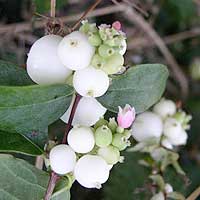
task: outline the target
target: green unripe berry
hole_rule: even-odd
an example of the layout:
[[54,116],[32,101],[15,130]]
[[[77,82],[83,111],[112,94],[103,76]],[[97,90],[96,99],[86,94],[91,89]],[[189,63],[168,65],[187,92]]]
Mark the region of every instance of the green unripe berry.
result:
[[117,53],[114,54],[107,59],[106,58],[106,62],[101,69],[108,74],[114,74],[120,71],[120,70],[124,63],[124,58],[121,54]]
[[98,31],[98,30],[95,23],[91,24],[86,21],[82,24],[82,25],[79,30],[80,31],[86,34],[89,32],[90,32],[94,33]]
[[104,44],[102,45],[98,48],[98,51],[99,55],[103,57],[103,58],[107,58],[111,56],[115,53],[115,50],[111,47],[107,45]]
[[88,39],[91,45],[93,46],[97,46],[101,45],[102,41],[100,37],[97,33],[95,34],[91,32],[89,32],[88,35],[89,35]]
[[92,66],[98,69],[100,69],[105,65],[105,61],[102,57],[97,54],[95,54],[92,59],[91,64]]
[[100,120],[99,118],[99,122],[98,120],[94,126],[94,129],[100,128],[99,127],[104,125],[108,125],[108,121],[103,118],[101,118]]
[[120,133],[117,133],[113,135],[113,138],[112,145],[116,147],[121,151],[125,149],[126,149],[126,147],[130,146],[130,142],[126,137],[125,135]]
[[119,126],[118,126],[116,130],[117,133],[123,133],[124,132],[124,128],[123,128]]
[[88,22],[86,22],[83,24],[82,25],[79,30],[80,32],[84,33],[88,33],[90,25]]
[[109,40],[104,41],[105,44],[111,47],[116,47],[115,41],[112,37],[112,39],[107,39]]
[[103,125],[96,129],[95,134],[95,141],[97,146],[101,147],[105,147],[111,144],[112,140],[112,133],[110,129],[105,125]]
[[119,150],[115,147],[111,145],[109,145],[109,146],[101,148],[100,147],[97,153],[100,156],[110,165],[113,165],[117,163],[120,159],[120,154]]
[[131,130],[129,130],[125,129],[123,133],[126,138],[129,139],[131,136]]
[[107,36],[104,30],[105,29],[100,29],[99,32],[100,37],[103,41],[107,40]]
[[115,118],[110,118],[108,124],[109,129],[110,128],[113,133],[117,131],[116,130],[118,126],[117,121],[116,123]]

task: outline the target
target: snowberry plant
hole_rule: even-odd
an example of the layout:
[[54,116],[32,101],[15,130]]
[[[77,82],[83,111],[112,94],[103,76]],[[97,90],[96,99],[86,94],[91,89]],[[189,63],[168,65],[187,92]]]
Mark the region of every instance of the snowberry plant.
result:
[[137,116],[132,128],[131,132],[133,137],[138,143],[128,151],[145,153],[147,155],[145,159],[139,161],[140,164],[145,166],[151,169],[151,173],[149,177],[152,182],[150,186],[154,187],[152,200],[157,200],[174,199],[183,200],[185,199],[183,195],[175,191],[170,183],[166,183],[165,178],[163,174],[168,166],[172,165],[178,174],[185,176],[185,173],[182,169],[178,162],[179,156],[178,152],[179,146],[186,144],[188,136],[187,131],[190,127],[189,123],[191,119],[191,116],[186,114],[182,109],[178,108],[175,103],[171,100],[165,99],[163,98],[150,110],[142,113]]
[[[150,152],[158,162],[161,155],[164,151],[164,158],[171,156],[174,165],[178,166],[175,157],[178,155],[165,149],[171,149],[175,146],[185,144],[187,137],[185,130],[188,126],[189,117],[184,112],[178,111],[172,101],[163,100],[154,107],[154,112],[144,112],[160,99],[165,89],[165,85],[168,75],[168,69],[162,64],[146,64],[126,67],[124,56],[127,46],[126,36],[122,29],[120,22],[115,22],[111,25],[103,24],[99,26],[83,21],[79,29],[72,32],[63,37],[58,35],[49,34],[42,37],[33,44],[28,54],[26,71],[13,64],[4,61],[0,62],[0,137],[0,151],[4,153],[0,155],[0,175],[1,179],[0,190],[0,199],[27,199],[31,200],[70,199],[70,189],[74,181],[86,188],[100,188],[108,179],[113,166],[127,161],[120,153],[131,145],[130,140],[131,133],[139,143],[140,150],[149,145],[149,138],[156,138],[155,146]],[[61,119],[66,127],[61,139],[48,136],[48,126],[54,122]],[[17,158],[21,153],[27,156],[19,156],[25,159],[29,156],[36,156],[36,167],[21,159]],[[45,162],[45,166],[41,165],[41,160]],[[135,114],[142,113],[135,119]]]

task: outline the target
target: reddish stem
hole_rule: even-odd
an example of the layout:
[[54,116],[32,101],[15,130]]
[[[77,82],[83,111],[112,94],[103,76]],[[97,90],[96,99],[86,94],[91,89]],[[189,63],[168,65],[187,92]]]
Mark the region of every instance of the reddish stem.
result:
[[[78,94],[76,94],[74,102],[72,108],[69,118],[68,123],[67,123],[65,132],[63,137],[62,144],[66,144],[67,140],[67,135],[71,128],[73,119],[76,111],[76,109],[80,100],[83,97]],[[44,200],[50,200],[52,194],[54,189],[57,182],[60,178],[60,176],[56,174],[56,173],[52,171],[51,174],[48,185],[47,190],[45,194]]]
[[57,182],[60,178],[56,173],[52,171],[51,174],[49,181],[47,190],[45,195],[44,200],[50,200],[51,199],[51,195],[52,195],[54,189]]
[[75,113],[77,107],[79,102],[82,97],[83,96],[81,96],[78,94],[76,94],[74,102],[72,108],[69,118],[68,123],[67,123],[64,135],[62,142],[62,144],[66,144],[67,142],[67,135],[69,132],[71,128],[72,123]]

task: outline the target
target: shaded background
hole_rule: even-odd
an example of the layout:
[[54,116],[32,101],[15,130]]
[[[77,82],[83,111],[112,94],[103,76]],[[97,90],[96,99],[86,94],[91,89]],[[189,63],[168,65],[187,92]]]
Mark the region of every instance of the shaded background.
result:
[[[200,0],[151,0],[119,1],[118,5],[113,4],[113,1],[105,0],[90,14],[94,15],[88,19],[98,24],[105,23],[109,24],[117,20],[122,23],[123,31],[127,33],[128,49],[126,56],[126,65],[133,65],[143,63],[165,63],[169,68],[171,73],[168,82],[166,92],[166,96],[182,103],[185,110],[193,115],[192,127],[189,133],[189,139],[188,143],[185,147],[180,149],[181,156],[180,161],[189,178],[189,185],[182,177],[178,177],[170,168],[166,174],[166,178],[178,191],[182,191],[186,196],[192,192],[200,183],[200,122]],[[25,68],[27,54],[30,47],[37,39],[45,34],[45,29],[46,17],[40,17],[37,13],[47,16],[49,16],[50,5],[49,0],[0,0],[0,59],[14,62]],[[125,153],[126,160],[124,164],[118,164],[112,171],[110,179],[101,190],[88,190],[75,183],[72,188],[72,199],[77,200],[123,200],[141,200],[150,199],[148,191],[144,186],[148,174],[147,170],[137,164],[140,155],[131,153]],[[57,0],[57,9],[56,16],[60,18],[62,22],[69,27],[75,23],[81,13],[91,6],[94,0]],[[50,127],[50,135],[53,139],[57,135],[62,135],[64,127],[63,123],[59,121]],[[130,3],[133,2],[143,11],[133,9],[136,5]]]

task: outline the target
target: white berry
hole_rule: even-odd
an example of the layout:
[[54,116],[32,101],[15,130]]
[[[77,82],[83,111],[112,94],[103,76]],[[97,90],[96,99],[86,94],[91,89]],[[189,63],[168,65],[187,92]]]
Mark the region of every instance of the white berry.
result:
[[160,192],[156,194],[150,199],[153,200],[165,200],[165,196],[164,196],[163,192]]
[[73,150],[78,153],[86,153],[90,152],[93,148],[95,144],[94,134],[93,133],[91,129],[92,128],[86,127],[75,127],[73,128],[72,128],[68,134],[68,135],[67,139],[68,143]]
[[67,67],[73,70],[79,70],[88,67],[95,52],[95,51],[94,47],[90,44],[86,35],[78,31],[75,31],[71,33],[63,38],[63,39],[60,43],[58,49],[58,55],[62,63]]
[[99,97],[103,95],[107,90],[109,86],[109,78],[107,74],[101,70],[93,68],[94,67],[89,67],[75,72],[73,80],[73,84],[76,91],[81,95],[85,97]]
[[161,136],[163,129],[163,124],[161,119],[159,116],[152,112],[144,112],[136,117],[136,119],[133,124],[132,129],[132,135],[136,140],[140,142],[154,137],[158,138]]
[[127,49],[127,44],[125,39],[121,41],[123,42],[122,43],[120,47],[122,49],[118,52],[122,55],[124,55]]
[[171,143],[167,138],[163,138],[161,141],[162,146],[163,146],[169,149],[173,149],[173,145]]
[[175,114],[176,112],[176,105],[173,101],[164,99],[160,99],[162,100],[156,104],[153,109],[153,111],[159,115],[163,118],[166,118],[167,116],[171,116]]
[[76,155],[74,151],[67,145],[63,144],[59,145],[58,145],[51,149],[49,156],[50,164],[52,170],[58,174],[63,175],[73,171],[76,163]]
[[[74,126],[78,125],[87,126],[93,126],[106,112],[106,108],[101,105],[95,98],[89,97],[82,97],[77,107],[74,118],[72,124]],[[66,123],[68,123],[69,116],[71,111],[73,102],[72,103],[66,112],[60,119]]]
[[165,185],[165,189],[164,187],[166,193],[168,194],[169,193],[173,192],[173,187],[168,183],[166,183]]
[[78,160],[74,170],[74,175],[76,180],[83,186],[87,188],[101,188],[101,184],[105,183],[109,177],[109,174],[110,168],[104,159],[99,156],[93,155],[85,155]]
[[48,35],[41,38],[34,43],[29,52],[27,62],[27,71],[32,80],[38,84],[45,85],[63,83],[65,83],[68,77],[71,73],[71,70],[64,66],[60,61],[57,54],[57,49],[59,44],[62,39],[62,37],[55,35]]
[[165,121],[164,125],[163,132],[166,137],[172,145],[182,145],[186,144],[187,138],[188,138],[187,134],[183,128],[182,127],[180,123],[180,122],[173,118],[167,118]]

